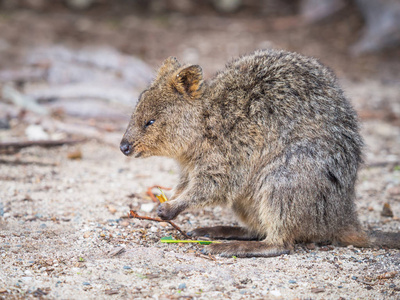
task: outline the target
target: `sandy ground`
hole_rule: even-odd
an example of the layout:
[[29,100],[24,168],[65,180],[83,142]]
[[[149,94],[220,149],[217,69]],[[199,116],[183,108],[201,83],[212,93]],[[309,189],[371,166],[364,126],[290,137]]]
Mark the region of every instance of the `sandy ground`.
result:
[[[183,237],[167,224],[125,218],[131,208],[143,215],[155,216],[151,199],[145,195],[147,188],[156,184],[171,188],[178,180],[177,168],[173,161],[164,158],[130,159],[123,156],[118,149],[119,139],[123,133],[124,122],[120,122],[113,133],[104,132],[104,142],[98,139],[76,145],[47,149],[35,147],[22,149],[19,153],[0,156],[0,299],[22,299],[36,297],[44,299],[224,299],[400,299],[400,250],[343,248],[330,246],[298,245],[292,254],[274,258],[255,258],[243,259],[206,256],[201,254],[202,245],[168,244],[159,243],[162,237],[171,235],[176,238]],[[319,56],[335,69],[346,91],[363,119],[362,132],[366,142],[366,163],[359,175],[357,205],[364,228],[400,231],[400,129],[398,125],[400,91],[393,75],[398,71],[397,50],[381,55],[365,58],[350,59],[344,52],[345,46],[351,39],[347,28],[338,20],[334,20],[335,28],[343,28],[343,37],[333,50],[328,44],[320,44],[310,34],[313,29],[280,29],[269,34],[260,29],[261,20],[239,20],[211,18],[211,23],[195,17],[183,31],[181,24],[186,19],[179,17],[180,23],[168,23],[167,28],[176,30],[174,35],[167,35],[164,47],[143,52],[142,58],[153,67],[172,51],[179,57],[202,63],[211,74],[225,63],[227,57],[266,45],[267,36],[275,45]],[[26,27],[28,19],[34,32],[41,32],[47,38],[31,41],[27,38],[18,40],[21,53],[8,52],[8,59],[17,58],[31,46],[46,42],[51,44],[66,25],[44,26],[46,20],[56,20],[56,16],[40,17],[24,13],[0,20],[0,28]],[[175,222],[185,231],[201,226],[237,224],[229,209],[217,207],[182,213]],[[132,17],[120,28],[121,34],[112,38],[116,48],[123,50],[128,29],[134,27],[144,37],[147,48],[164,35],[160,20],[146,21],[146,29],[153,34],[146,36],[142,24]],[[88,43],[111,40],[112,30],[103,21],[89,21],[82,25],[81,19],[81,31],[74,41],[74,28],[64,34],[67,45],[90,35]],[[23,122],[0,132],[3,139],[22,136],[26,126]],[[390,204],[394,217],[380,216],[384,202]],[[224,51],[208,55],[217,40]],[[75,151],[80,151],[82,158],[75,160],[68,158]],[[132,45],[129,52],[141,56],[137,45]],[[10,43],[12,34],[6,31],[2,38]],[[191,28],[197,29],[195,34],[182,35]],[[329,25],[323,25],[320,33],[329,32]],[[5,59],[0,62],[5,67],[11,64]],[[97,27],[97,35],[87,33]],[[302,44],[301,37],[306,37],[308,43]],[[278,30],[286,30],[284,39]],[[73,16],[69,18],[79,22],[79,17]],[[59,16],[58,23],[67,22]],[[193,46],[202,37],[198,47]],[[221,39],[232,42],[226,45]]]

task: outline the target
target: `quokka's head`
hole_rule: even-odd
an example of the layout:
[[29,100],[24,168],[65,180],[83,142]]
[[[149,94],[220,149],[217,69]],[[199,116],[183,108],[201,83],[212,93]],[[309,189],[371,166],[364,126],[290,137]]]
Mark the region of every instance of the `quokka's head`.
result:
[[133,112],[126,131],[120,144],[121,151],[127,156],[132,155],[136,157],[164,156],[176,158],[189,147],[191,142],[198,132],[196,128],[199,124],[198,117],[201,110],[201,100],[205,87],[203,83],[203,76],[201,67],[197,65],[187,66],[181,66],[176,58],[171,57],[166,60],[160,68],[156,78],[153,82],[147,89],[143,91]]

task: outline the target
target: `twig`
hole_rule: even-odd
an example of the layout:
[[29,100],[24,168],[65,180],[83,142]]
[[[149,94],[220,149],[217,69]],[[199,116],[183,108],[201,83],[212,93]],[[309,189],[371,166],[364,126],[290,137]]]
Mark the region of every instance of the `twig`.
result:
[[171,190],[171,188],[162,187],[157,185],[153,186],[152,186],[148,188],[146,194],[151,198],[153,202],[158,203],[159,203],[159,200],[157,199],[152,191],[153,188],[157,188],[167,190]]
[[20,149],[33,146],[48,147],[52,147],[61,146],[67,144],[72,144],[79,143],[85,141],[85,139],[65,139],[63,140],[47,140],[27,141],[5,142],[0,142],[0,150],[9,150],[11,149],[15,151],[13,152],[18,152]]
[[147,220],[159,222],[164,222],[168,223],[181,233],[185,238],[190,239],[190,237],[176,225],[176,224],[169,220],[163,220],[159,218],[154,218],[145,216],[141,216],[136,213],[135,211],[131,210],[130,211],[128,216],[131,218],[134,218],[142,220]]

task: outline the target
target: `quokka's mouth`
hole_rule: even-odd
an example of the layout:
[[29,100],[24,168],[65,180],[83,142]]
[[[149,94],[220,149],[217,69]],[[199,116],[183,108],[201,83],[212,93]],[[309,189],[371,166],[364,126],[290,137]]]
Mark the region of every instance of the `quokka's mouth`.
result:
[[139,152],[135,154],[134,155],[135,158],[138,158],[142,156],[143,155],[143,151],[142,151],[140,152]]

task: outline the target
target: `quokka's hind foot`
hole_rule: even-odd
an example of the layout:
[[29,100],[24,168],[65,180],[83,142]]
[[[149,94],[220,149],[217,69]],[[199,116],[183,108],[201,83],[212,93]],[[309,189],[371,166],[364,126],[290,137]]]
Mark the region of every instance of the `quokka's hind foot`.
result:
[[198,228],[192,231],[187,233],[189,236],[198,237],[208,237],[214,239],[242,240],[257,240],[258,236],[250,232],[246,229],[242,227],[222,226],[216,226],[214,227],[206,227]]
[[212,244],[207,246],[203,249],[203,253],[208,254],[219,255],[225,257],[230,257],[234,256],[239,257],[272,257],[279,256],[285,254],[289,254],[291,247],[287,247],[274,245],[270,245],[264,242],[250,241],[241,241],[239,242],[233,242],[216,244]]

